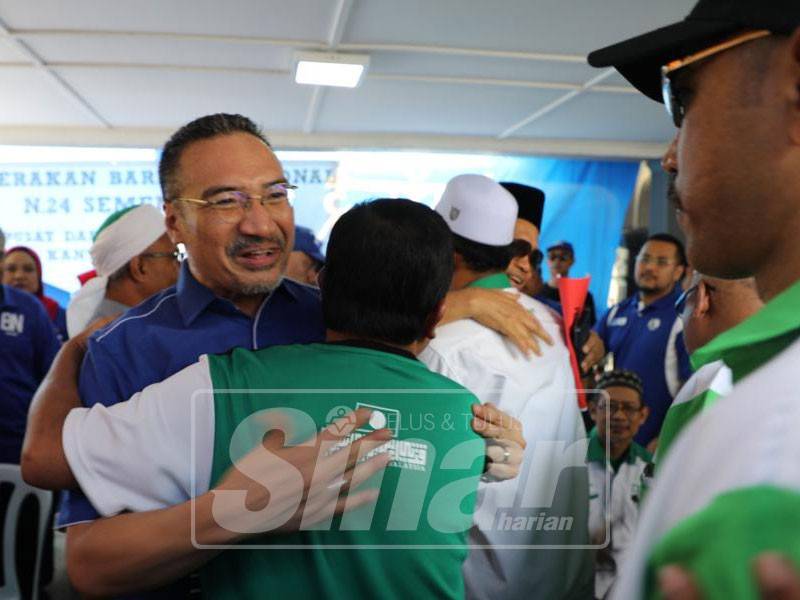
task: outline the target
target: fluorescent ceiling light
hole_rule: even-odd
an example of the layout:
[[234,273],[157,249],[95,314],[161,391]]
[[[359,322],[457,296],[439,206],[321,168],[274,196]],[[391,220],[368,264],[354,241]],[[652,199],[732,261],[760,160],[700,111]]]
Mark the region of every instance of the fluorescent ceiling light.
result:
[[300,84],[330,86],[354,88],[359,85],[369,63],[369,55],[355,55],[328,53],[300,52],[295,55],[295,81]]

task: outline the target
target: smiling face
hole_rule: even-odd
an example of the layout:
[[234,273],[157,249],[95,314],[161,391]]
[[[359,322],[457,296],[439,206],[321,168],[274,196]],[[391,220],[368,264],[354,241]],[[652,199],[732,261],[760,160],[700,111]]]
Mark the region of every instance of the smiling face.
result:
[[626,448],[632,441],[641,426],[647,418],[649,411],[643,404],[639,392],[628,387],[622,386],[609,386],[603,390],[607,395],[598,400],[592,409],[591,415],[597,427],[598,436],[603,443],[607,440],[614,446]]
[[[532,296],[537,294],[542,284],[540,276],[536,273],[534,268],[530,261],[530,253],[513,258],[510,262],[506,272],[513,286],[520,291]],[[514,240],[525,240],[533,250],[538,248],[538,243],[539,231],[533,224],[528,221],[521,219],[517,219],[514,232]]]
[[789,281],[800,276],[800,264],[786,272],[787,259],[800,257],[796,242],[800,203],[797,196],[800,136],[800,95],[798,88],[800,53],[792,49],[800,47],[797,33],[790,39],[773,36],[736,47],[675,73],[675,86],[683,90],[689,101],[682,126],[662,161],[664,168],[674,176],[673,200],[678,210],[678,220],[686,235],[689,261],[695,268],[710,275],[726,278],[741,278],[767,270],[782,271]]
[[35,261],[29,254],[20,250],[9,253],[4,260],[3,283],[33,294],[37,293],[39,289],[39,275]]
[[[271,292],[280,283],[294,240],[294,226],[293,211],[290,205],[266,208],[256,201],[234,223],[219,214],[219,210],[193,203],[177,200],[166,203],[167,226],[172,242],[185,244],[190,267],[193,275],[218,296],[228,298],[237,303],[250,297],[259,303],[262,296]],[[187,146],[180,157],[178,173],[179,197],[205,199],[219,191],[236,190],[260,197],[273,183],[285,181],[283,170],[276,156],[261,140],[247,133],[233,133],[194,142]]]

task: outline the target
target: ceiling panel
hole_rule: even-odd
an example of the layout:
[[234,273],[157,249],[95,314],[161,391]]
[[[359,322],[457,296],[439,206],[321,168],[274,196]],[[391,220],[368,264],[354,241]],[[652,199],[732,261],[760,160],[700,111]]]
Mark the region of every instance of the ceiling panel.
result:
[[16,67],[6,66],[0,68],[0,115],[3,125],[70,126],[95,126],[99,124],[75,103],[53,82],[36,69],[29,67]]
[[357,0],[344,41],[362,43],[373,42],[417,44],[541,52],[560,52],[572,54],[585,54],[595,48],[620,39],[624,36],[643,32],[646,28],[655,28],[684,17],[689,11],[695,0],[552,0],[504,0],[487,2],[483,0],[403,0]]
[[79,29],[223,34],[282,38],[324,40],[327,36],[336,6],[335,2],[312,0],[228,0],[221,2],[214,0],[139,0],[133,1],[61,0],[1,0],[0,5],[0,18],[12,29]]
[[612,140],[658,142],[666,142],[674,135],[675,130],[662,105],[637,94],[585,93],[515,133],[515,137],[536,138]]
[[175,127],[202,115],[217,112],[237,112],[253,118],[267,130],[300,130],[312,92],[310,87],[289,84],[287,76],[233,73],[218,73],[211,77],[205,73],[174,71],[156,71],[142,68],[114,70],[105,69],[68,68],[57,70],[78,92],[90,99],[94,107],[116,127]]
[[291,69],[293,50],[285,46],[242,44],[221,41],[176,39],[154,37],[114,36],[36,35],[21,37],[45,62],[61,62],[157,64],[163,63],[194,66],[254,68],[284,70]]
[[358,130],[368,132],[400,132],[461,135],[482,135],[495,136],[515,121],[558,97],[560,93],[547,90],[525,90],[506,88],[484,88],[468,85],[435,85],[407,82],[366,81],[358,90],[328,90],[321,107],[316,129],[320,131],[341,131]]
[[30,63],[29,59],[17,50],[12,43],[5,40],[5,43],[0,43],[0,63]]

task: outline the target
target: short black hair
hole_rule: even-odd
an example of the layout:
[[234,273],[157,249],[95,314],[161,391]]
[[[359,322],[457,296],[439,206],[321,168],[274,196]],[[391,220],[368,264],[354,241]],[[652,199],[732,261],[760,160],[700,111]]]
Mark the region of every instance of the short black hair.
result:
[[331,231],[321,283],[323,313],[326,327],[338,332],[395,344],[407,345],[424,337],[429,318],[449,290],[453,274],[453,246],[451,234],[443,218],[431,208],[411,200],[382,198],[356,205],[339,218]]
[[461,255],[468,267],[473,271],[480,273],[492,271],[505,271],[515,255],[514,243],[504,246],[493,246],[473,241],[453,233],[452,235],[454,250],[457,254]]
[[179,193],[178,187],[177,174],[180,157],[187,146],[194,142],[222,135],[229,135],[235,133],[247,133],[261,140],[267,147],[271,147],[267,139],[259,127],[250,118],[237,114],[216,113],[198,118],[183,126],[174,133],[163,147],[159,163],[159,179],[164,201],[169,201]]
[[646,240],[645,243],[652,241],[657,241],[670,243],[675,246],[679,264],[684,267],[688,267],[688,261],[684,245],[678,238],[668,233],[658,233],[650,235]]

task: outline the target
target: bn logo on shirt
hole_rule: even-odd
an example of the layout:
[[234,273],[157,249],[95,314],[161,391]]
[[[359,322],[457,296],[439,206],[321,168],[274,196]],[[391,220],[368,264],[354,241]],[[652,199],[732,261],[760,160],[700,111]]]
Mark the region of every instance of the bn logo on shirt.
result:
[[24,329],[24,315],[15,313],[3,312],[0,316],[0,330],[7,335],[14,336],[22,334]]

